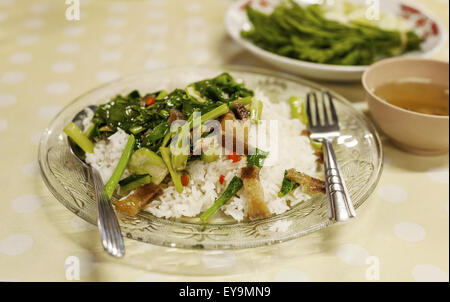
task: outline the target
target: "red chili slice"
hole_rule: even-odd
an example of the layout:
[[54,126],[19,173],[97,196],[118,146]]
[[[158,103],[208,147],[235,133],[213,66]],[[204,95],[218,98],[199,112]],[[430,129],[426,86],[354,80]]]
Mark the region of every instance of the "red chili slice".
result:
[[219,183],[222,184],[224,183],[225,177],[224,175],[220,175],[219,179]]
[[155,102],[155,98],[152,96],[148,97],[145,100],[145,104],[147,107],[153,105]]
[[186,187],[189,183],[190,179],[188,175],[186,174],[182,174],[181,178],[181,182],[184,187]]
[[228,155],[228,159],[230,159],[234,162],[233,163],[239,162],[241,159],[241,157],[240,156],[236,154],[236,152],[231,153],[233,154]]

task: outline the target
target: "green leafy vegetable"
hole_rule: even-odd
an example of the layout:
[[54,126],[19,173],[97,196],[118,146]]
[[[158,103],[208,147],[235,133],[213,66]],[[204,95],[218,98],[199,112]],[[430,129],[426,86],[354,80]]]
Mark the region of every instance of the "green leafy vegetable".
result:
[[280,55],[301,60],[325,64],[346,65],[369,65],[382,58],[399,55],[409,51],[418,50],[422,41],[414,31],[405,32],[384,30],[376,26],[361,22],[353,22],[345,24],[325,18],[320,5],[313,5],[303,6],[292,0],[288,0],[280,3],[269,15],[256,10],[249,5],[246,8],[247,15],[254,28],[248,30],[242,30],[241,36],[266,50]]
[[134,135],[130,135],[124,150],[118,163],[115,170],[109,180],[105,186],[105,189],[107,194],[109,198],[111,198],[119,182],[119,181],[123,174],[127,166],[134,149],[135,141]]
[[[244,100],[253,96],[253,91],[246,89],[243,83],[238,83],[227,72],[216,77],[193,83],[186,90],[176,89],[169,93],[163,90],[141,96],[138,91],[133,91],[126,96],[118,95],[105,104],[99,106],[94,114],[93,122],[96,130],[89,135],[95,142],[106,138],[116,132],[119,127],[129,134],[136,134],[136,149],[145,147],[155,152],[161,147],[165,147],[174,136],[168,134],[170,126],[167,122],[170,115],[170,110],[175,109],[183,113],[185,117],[189,119],[195,111],[202,114],[202,121],[218,118],[229,110],[229,106],[234,106],[234,102]],[[151,105],[147,105],[145,100],[151,97],[155,100]]]
[[151,130],[148,134],[147,133],[141,143],[141,147],[146,147],[150,149],[154,149],[151,147],[153,146],[160,140],[165,137],[165,136],[169,131],[170,127],[168,123],[164,121]]
[[257,148],[256,148],[254,154],[249,154],[247,157],[247,166],[256,166],[260,168],[262,168],[265,160],[269,154],[269,152],[263,151]]
[[282,185],[279,193],[278,194],[279,197],[282,197],[288,194],[293,191],[300,186],[299,185],[299,184],[292,181],[286,178],[287,172],[288,171],[285,171],[283,181],[282,180]]
[[201,215],[200,218],[202,222],[206,222],[218,209],[224,205],[242,188],[243,184],[242,180],[239,177],[235,176],[230,182],[225,190],[221,196],[214,202],[213,206],[212,206]]

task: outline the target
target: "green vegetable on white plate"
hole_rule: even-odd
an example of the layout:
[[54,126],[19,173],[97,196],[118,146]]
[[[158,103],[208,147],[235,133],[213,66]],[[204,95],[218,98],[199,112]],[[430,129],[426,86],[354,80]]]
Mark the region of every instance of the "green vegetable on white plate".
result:
[[250,6],[246,6],[247,16],[252,26],[241,31],[241,36],[259,47],[275,54],[300,60],[323,64],[355,66],[362,65],[369,65],[381,59],[420,49],[422,40],[414,31],[387,30],[371,23],[354,20],[344,23],[339,22],[326,17],[323,6],[315,4],[311,5],[302,5],[293,0],[286,0],[279,3],[269,15]]

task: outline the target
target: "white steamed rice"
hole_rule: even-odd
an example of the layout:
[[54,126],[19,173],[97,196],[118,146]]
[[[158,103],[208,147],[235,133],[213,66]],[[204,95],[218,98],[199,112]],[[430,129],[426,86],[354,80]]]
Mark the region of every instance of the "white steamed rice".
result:
[[[269,211],[274,214],[280,214],[286,211],[291,207],[311,197],[299,189],[281,198],[277,196],[284,176],[284,171],[292,168],[313,176],[318,175],[316,159],[308,137],[299,135],[306,127],[297,119],[290,119],[290,107],[285,101],[277,104],[270,102],[260,91],[255,91],[256,97],[263,102],[263,110],[261,119],[265,121],[278,120],[278,133],[277,137],[278,143],[278,157],[273,149],[266,161],[273,164],[261,168],[260,176],[265,198]],[[173,185],[166,188],[161,196],[150,203],[144,210],[149,212],[158,217],[170,218],[195,217],[210,207],[225,189],[227,185],[234,176],[240,176],[240,169],[246,165],[245,157],[240,162],[234,163],[224,155],[218,160],[211,163],[206,163],[200,160],[191,162],[186,168],[191,180],[182,193],[177,193]],[[96,143],[93,154],[87,154],[87,162],[100,171],[102,178],[106,182],[112,174],[126,144],[129,135],[120,129],[106,140]],[[245,190],[241,189],[226,205],[222,207],[223,212],[238,221],[242,221],[247,215],[247,199]],[[219,179],[222,174],[226,178],[221,185]]]
[[[119,128],[117,132],[110,136],[105,140],[100,141],[95,144],[93,153],[86,153],[86,162],[99,171],[103,181],[106,185],[106,183],[112,175],[118,163],[127,143],[129,135],[126,132]],[[126,170],[122,178],[126,177],[130,173]]]

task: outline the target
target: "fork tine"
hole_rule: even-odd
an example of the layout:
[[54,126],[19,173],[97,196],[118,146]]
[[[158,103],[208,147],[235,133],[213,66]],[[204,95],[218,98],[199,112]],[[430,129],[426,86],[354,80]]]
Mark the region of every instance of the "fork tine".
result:
[[321,123],[319,111],[318,99],[316,93],[312,93],[312,94],[314,98],[315,107],[316,123],[317,126],[321,126]]
[[327,108],[328,107],[327,104],[326,94],[324,90],[321,90],[321,94],[323,107],[324,123],[325,126],[331,125],[333,122],[334,121],[330,120],[330,116],[328,115]]
[[330,106],[330,110],[332,117],[333,121],[332,123],[338,124],[338,119],[336,111],[333,100],[331,93],[328,91],[325,92],[328,97]]
[[313,126],[313,124],[311,112],[311,99],[310,101],[311,92],[308,92],[307,96],[306,109],[309,122],[310,126]]

